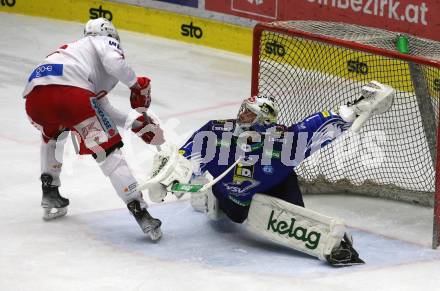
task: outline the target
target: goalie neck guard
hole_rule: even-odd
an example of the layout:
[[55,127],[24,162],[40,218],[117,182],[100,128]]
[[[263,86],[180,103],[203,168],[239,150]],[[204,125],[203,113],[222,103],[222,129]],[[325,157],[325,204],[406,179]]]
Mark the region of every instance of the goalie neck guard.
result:
[[236,127],[233,133],[237,136],[241,134],[242,132],[250,130],[256,131],[262,133],[271,125],[275,125],[277,122],[277,118],[279,111],[278,106],[272,98],[261,96],[253,96],[244,100],[241,105],[240,109],[237,116],[237,120]]

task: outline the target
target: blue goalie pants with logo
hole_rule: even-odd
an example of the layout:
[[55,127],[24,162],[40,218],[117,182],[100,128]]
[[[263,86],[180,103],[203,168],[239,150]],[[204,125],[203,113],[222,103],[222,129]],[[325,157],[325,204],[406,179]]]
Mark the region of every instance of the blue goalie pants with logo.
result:
[[[300,190],[296,173],[293,170],[290,175],[284,180],[279,184],[261,193],[270,196],[281,199],[285,201],[299,206],[304,207],[303,197]],[[228,198],[221,195],[217,195],[214,190],[214,194],[219,201],[219,205],[221,210],[233,221],[237,223],[242,223],[247,218],[250,206],[242,206],[234,202]]]

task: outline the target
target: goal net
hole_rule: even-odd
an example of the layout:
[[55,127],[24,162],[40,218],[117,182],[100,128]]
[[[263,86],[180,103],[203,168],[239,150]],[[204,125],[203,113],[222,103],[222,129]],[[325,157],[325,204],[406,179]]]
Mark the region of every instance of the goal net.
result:
[[440,91],[440,43],[384,30],[340,23],[308,21],[284,21],[256,25],[254,31],[252,85],[252,95],[273,96],[280,108],[279,122],[288,125],[297,122],[314,113],[325,110],[337,110],[338,106],[360,97],[361,86],[374,79],[397,89],[395,101],[391,110],[368,121],[359,134],[347,134],[330,145],[317,152],[298,166],[296,170],[305,193],[345,193],[362,194],[416,203],[434,208],[434,225],[433,248],[439,245],[439,189],[436,185],[437,131]]

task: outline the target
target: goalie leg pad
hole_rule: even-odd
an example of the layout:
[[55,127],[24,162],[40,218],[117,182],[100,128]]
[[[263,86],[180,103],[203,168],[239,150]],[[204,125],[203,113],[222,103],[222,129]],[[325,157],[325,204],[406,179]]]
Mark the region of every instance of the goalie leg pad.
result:
[[297,206],[276,198],[261,194],[257,194],[253,196],[248,216],[245,224],[250,231],[282,245],[319,258],[320,260],[327,261],[332,264],[328,259],[336,250],[340,249],[341,244],[347,231],[346,227],[343,221],[339,219],[326,216],[305,208]]
[[226,216],[220,208],[218,199],[213,194],[211,189],[201,192],[197,192],[191,193],[191,205],[196,211],[206,213],[209,219],[214,220],[218,220]]

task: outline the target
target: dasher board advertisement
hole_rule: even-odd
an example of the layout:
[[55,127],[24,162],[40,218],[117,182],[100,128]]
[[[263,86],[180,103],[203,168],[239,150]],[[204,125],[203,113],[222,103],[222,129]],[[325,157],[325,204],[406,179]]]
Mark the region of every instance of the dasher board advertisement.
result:
[[211,0],[205,0],[205,9],[208,11],[218,12],[241,17],[262,21],[289,20],[314,20],[343,22],[362,25],[407,33],[423,37],[440,41],[440,1],[434,0],[428,0],[424,1],[416,0],[227,0],[223,1]]

